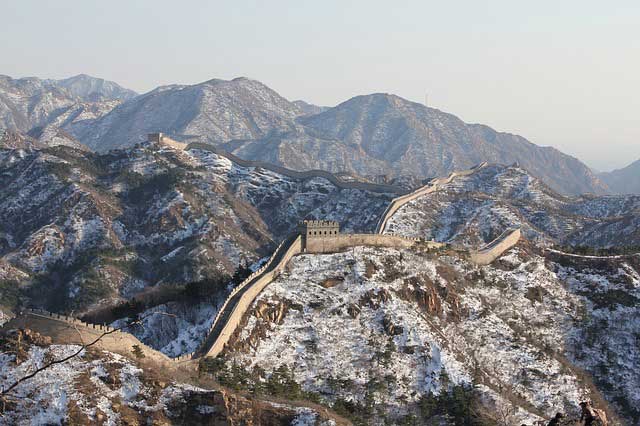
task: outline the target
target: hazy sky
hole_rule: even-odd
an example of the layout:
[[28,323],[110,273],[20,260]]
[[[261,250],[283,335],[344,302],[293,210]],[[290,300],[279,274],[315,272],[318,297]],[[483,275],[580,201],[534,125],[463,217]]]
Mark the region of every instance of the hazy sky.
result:
[[14,77],[33,76],[56,78],[85,73],[112,80],[140,92],[168,83],[195,83],[214,78],[245,76],[260,80],[289,99],[303,99],[320,105],[335,105],[355,95],[387,91],[421,103],[429,92],[429,105],[454,114],[468,122],[485,123],[499,130],[521,134],[536,144],[554,146],[602,170],[621,167],[640,157],[640,2],[636,0],[582,0],[526,1],[510,0],[428,1],[270,0],[258,1],[80,0],[68,1],[4,0],[0,6],[0,73]]

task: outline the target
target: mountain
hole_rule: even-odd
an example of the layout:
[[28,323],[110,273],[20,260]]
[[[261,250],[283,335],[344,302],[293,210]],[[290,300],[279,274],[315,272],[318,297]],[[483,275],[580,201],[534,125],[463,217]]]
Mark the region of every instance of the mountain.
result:
[[114,148],[129,147],[146,140],[147,133],[163,132],[178,140],[203,142],[221,146],[242,158],[267,161],[298,170],[321,169],[365,176],[372,180],[421,179],[438,176],[485,161],[506,164],[517,162],[559,192],[570,194],[607,192],[608,188],[591,170],[578,160],[550,147],[540,147],[519,136],[495,131],[487,126],[465,123],[455,116],[388,94],[357,96],[333,108],[318,107],[302,101],[290,102],[260,82],[242,77],[228,81],[215,79],[200,84],[164,86],[139,96],[110,82],[81,75],[66,80],[12,79],[4,76],[0,81],[0,127],[35,135],[47,126],[60,128],[73,139],[96,151],[105,152]]
[[59,80],[51,81],[58,86],[64,88],[70,93],[85,102],[97,102],[111,100],[119,100],[124,101],[133,98],[139,94],[129,89],[124,88],[114,82],[86,75],[87,74],[82,74],[68,78]]
[[476,124],[467,124],[455,116],[389,94],[358,96],[319,114],[301,117],[297,121],[299,126],[292,131],[272,134],[260,140],[231,142],[226,148],[241,157],[266,159],[291,168],[320,168],[334,172],[341,171],[353,172],[363,176],[388,175],[411,175],[423,178],[445,175],[455,170],[465,169],[483,161],[505,164],[518,163],[559,192],[573,194],[588,192],[605,193],[608,189],[589,168],[578,160],[551,147],[540,147],[519,136],[495,131],[487,126]]
[[611,172],[600,173],[598,176],[601,180],[607,184],[613,192],[623,194],[640,194],[640,160],[637,160],[628,166]]
[[295,105],[299,108],[303,115],[314,115],[326,111],[330,107],[320,106],[308,103],[302,100],[297,100],[292,102]]
[[341,221],[346,230],[373,230],[378,218],[393,195],[337,187],[324,178],[298,179],[259,168],[241,167],[224,157],[202,150],[179,151],[148,145],[101,155],[65,147],[46,148],[32,151],[0,150],[0,305],[15,305],[17,301],[57,311],[75,309],[77,313],[99,303],[106,304],[128,298],[148,287],[163,283],[179,284],[231,275],[242,261],[252,263],[270,252],[304,218],[331,218]]
[[161,87],[122,104],[106,115],[93,122],[91,126],[79,128],[72,126],[71,133],[92,149],[102,152],[115,148],[129,146],[145,140],[148,132],[163,132],[177,139],[195,140],[218,144],[234,139],[251,139],[260,138],[274,131],[290,128],[295,117],[302,113],[300,109],[261,83],[247,78],[237,78],[229,81],[216,79],[190,86],[177,85]]
[[[77,148],[82,145],[69,133],[71,124],[76,129],[81,129],[94,120],[110,111],[124,99],[129,97],[126,90],[111,82],[86,76],[80,76],[61,81],[39,79],[34,77],[17,79],[0,75],[0,129],[22,133],[37,140],[42,146],[66,144]],[[88,100],[100,98],[99,101]]]
[[33,128],[45,125],[63,112],[77,104],[78,100],[63,88],[44,80],[36,78],[28,78],[14,79],[10,77],[0,75],[0,128],[28,132]]
[[488,165],[469,175],[456,177],[448,184],[442,185],[436,192],[422,196],[402,207],[391,219],[386,228],[388,232],[465,245],[477,246],[492,240],[505,229],[511,227],[519,227],[527,239],[542,245],[565,245],[607,248],[616,247],[640,247],[640,196],[600,196],[586,195],[575,197],[568,197],[560,195],[522,168],[514,166]]

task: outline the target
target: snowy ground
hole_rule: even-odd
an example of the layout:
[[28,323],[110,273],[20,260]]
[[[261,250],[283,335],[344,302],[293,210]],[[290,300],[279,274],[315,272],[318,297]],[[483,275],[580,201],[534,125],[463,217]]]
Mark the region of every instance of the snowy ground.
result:
[[[384,412],[402,414],[427,391],[438,393],[446,384],[475,383],[495,411],[504,412],[516,424],[548,418],[558,411],[576,414],[578,401],[592,393],[575,366],[591,369],[606,353],[615,351],[617,359],[610,359],[611,380],[620,391],[607,396],[619,396],[630,405],[638,404],[638,346],[629,346],[638,335],[638,320],[629,321],[583,354],[580,363],[574,360],[575,348],[582,346],[585,323],[585,308],[591,303],[579,288],[595,278],[601,289],[617,277],[626,282],[629,295],[637,290],[637,272],[631,267],[616,274],[598,271],[590,278],[555,266],[521,248],[514,249],[500,261],[500,265],[478,268],[455,256],[441,256],[405,251],[359,247],[342,253],[322,255],[302,255],[293,259],[289,269],[265,290],[254,303],[254,309],[230,357],[249,366],[257,365],[269,372],[282,365],[292,368],[296,379],[307,390],[320,393],[330,402],[337,397],[361,401],[373,382],[380,381],[385,385],[377,388],[376,401],[386,407]],[[287,308],[281,323],[274,323],[258,309],[265,304],[273,308],[283,305]],[[616,309],[612,318],[638,318],[640,306],[636,305]],[[325,288],[328,278],[336,285]],[[607,316],[610,311],[593,314]],[[260,336],[266,330],[266,339]]]
[[[162,352],[171,357],[175,357],[188,353],[194,352],[207,334],[212,323],[217,313],[217,308],[208,303],[198,303],[190,305],[180,302],[170,302],[147,310],[140,315],[143,319],[141,325],[137,325],[128,330],[144,343]],[[120,327],[124,323],[119,320],[110,325],[114,327]]]
[[520,227],[528,240],[542,244],[557,243],[601,247],[633,245],[640,243],[639,222],[640,196],[588,196],[569,198],[555,193],[520,167],[492,165],[479,170],[468,176],[455,177],[449,184],[442,185],[436,192],[423,196],[406,204],[389,220],[386,232],[447,242],[475,245],[491,240],[508,227]]
[[[17,387],[7,405],[7,409],[0,417],[0,425],[11,425],[101,424],[106,425],[137,424],[151,421],[155,424],[205,424],[229,421],[228,416],[243,414],[239,412],[229,412],[224,405],[224,398],[217,392],[185,384],[165,382],[163,378],[140,368],[122,356],[107,352],[84,354],[45,370]],[[48,347],[31,346],[25,359],[16,366],[14,355],[0,354],[0,386],[6,386],[53,359],[59,359],[77,351],[80,347],[71,345],[53,345]],[[321,418],[318,413],[309,408],[264,402],[263,410],[271,410],[275,419],[281,418],[279,424],[289,424],[297,426],[334,426],[335,422]]]

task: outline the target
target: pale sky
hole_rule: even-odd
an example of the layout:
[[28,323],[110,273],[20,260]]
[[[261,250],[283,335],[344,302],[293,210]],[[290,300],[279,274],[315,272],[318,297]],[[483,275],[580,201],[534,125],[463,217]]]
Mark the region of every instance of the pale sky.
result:
[[428,91],[430,106],[455,114],[465,121],[487,124],[498,130],[520,134],[538,145],[552,145],[602,171],[620,167],[640,158],[640,2],[636,0],[556,0],[552,1],[484,0],[452,1],[300,0],[229,1],[109,0],[4,0],[0,6],[0,74],[21,77],[61,78],[83,73],[112,80],[142,93],[160,85],[175,83],[191,84],[215,78],[245,76],[260,80],[287,98],[332,106],[360,93],[389,92],[422,103]]

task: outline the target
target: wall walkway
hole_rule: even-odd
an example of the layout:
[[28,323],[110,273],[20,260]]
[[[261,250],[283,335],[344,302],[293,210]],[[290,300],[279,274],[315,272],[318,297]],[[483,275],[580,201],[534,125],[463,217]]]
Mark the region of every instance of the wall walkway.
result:
[[208,335],[201,346],[196,352],[194,356],[216,356],[222,351],[240,322],[244,314],[258,294],[281,272],[292,257],[302,251],[302,237],[296,234],[287,238],[278,247],[267,263],[244,281],[232,291],[218,313],[211,326]]
[[488,265],[500,256],[506,251],[516,245],[521,237],[521,233],[520,228],[509,228],[502,233],[502,234],[479,250],[470,252],[470,257],[472,262],[481,265]]
[[448,177],[432,179],[428,184],[412,192],[396,198],[390,203],[380,219],[376,228],[376,233],[380,234],[384,233],[388,222],[393,215],[401,208],[408,203],[424,195],[437,191],[440,186],[450,183],[455,178],[461,176],[467,176],[485,167],[488,163],[484,162],[470,169],[457,172],[452,172]]
[[129,333],[115,329],[109,326],[86,323],[76,318],[52,313],[41,310],[26,310],[2,326],[5,329],[28,328],[50,337],[55,344],[75,344],[80,345],[90,343],[107,332],[112,332],[103,336],[95,346],[101,349],[127,356],[132,356],[133,347],[137,345],[146,357],[160,363],[173,366],[177,362],[184,362],[191,359],[190,355],[183,356],[176,358],[171,358],[139,341],[136,337]]
[[278,173],[295,179],[306,180],[317,178],[323,178],[329,181],[334,185],[342,189],[356,189],[379,193],[405,194],[407,190],[398,186],[368,183],[369,182],[345,181],[341,180],[331,173],[323,170],[313,170],[301,172],[289,169],[265,162],[245,160],[212,145],[200,143],[190,143],[185,150],[198,149],[209,151],[226,158],[243,167],[258,167]]

